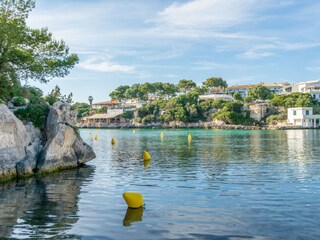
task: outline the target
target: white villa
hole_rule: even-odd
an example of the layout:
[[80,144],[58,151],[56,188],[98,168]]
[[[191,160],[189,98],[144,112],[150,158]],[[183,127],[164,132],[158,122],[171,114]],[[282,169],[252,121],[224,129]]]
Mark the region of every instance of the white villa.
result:
[[209,95],[201,95],[199,96],[199,100],[212,100],[221,99],[225,101],[230,101],[234,102],[234,98],[230,95],[226,94],[213,94]]
[[288,108],[288,116],[287,120],[288,124],[298,126],[310,128],[318,128],[320,125],[320,115],[314,115],[313,112],[313,108],[311,107],[302,107],[298,108]]
[[302,82],[294,84],[284,87],[284,93],[290,94],[291,93],[295,92],[310,93],[316,100],[320,101],[320,80],[313,80],[315,81],[310,81]]
[[255,84],[241,85],[237,85],[231,86],[226,88],[226,92],[229,94],[233,95],[236,92],[240,93],[243,98],[247,97],[248,93],[250,88],[257,85],[261,85],[266,87],[270,89],[274,94],[279,94],[283,93],[283,90],[285,86],[290,86],[290,84],[285,82],[286,83],[269,83]]

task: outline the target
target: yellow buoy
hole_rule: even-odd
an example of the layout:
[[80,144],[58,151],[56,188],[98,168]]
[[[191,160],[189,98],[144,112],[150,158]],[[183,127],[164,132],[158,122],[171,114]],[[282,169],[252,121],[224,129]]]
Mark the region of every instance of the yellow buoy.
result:
[[93,133],[89,132],[89,136],[90,135]]
[[94,140],[98,140],[98,136],[96,134],[94,137]]
[[188,141],[192,141],[192,137],[190,133],[188,136]]
[[113,146],[115,144],[115,140],[116,139],[112,138],[111,143]]
[[123,192],[123,197],[125,200],[129,208],[139,208],[143,206],[144,204],[143,195],[137,192],[125,192],[124,194]]
[[143,157],[144,161],[148,161],[151,160],[151,156],[147,151],[143,151]]
[[160,134],[161,138],[165,138],[163,137],[165,136],[163,132]]

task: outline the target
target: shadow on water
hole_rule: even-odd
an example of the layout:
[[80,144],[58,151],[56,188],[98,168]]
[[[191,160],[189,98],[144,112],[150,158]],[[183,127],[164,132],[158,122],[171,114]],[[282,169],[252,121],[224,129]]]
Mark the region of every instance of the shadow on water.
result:
[[[49,237],[54,238],[64,233],[72,227],[79,219],[78,212],[78,201],[81,188],[86,182],[90,182],[95,170],[93,166],[85,166],[78,169],[64,171],[44,176],[18,180],[18,181],[0,185],[0,237],[10,237],[17,238],[24,237],[36,238],[40,239]],[[64,236],[64,239],[69,238],[75,239],[79,237],[73,236]]]

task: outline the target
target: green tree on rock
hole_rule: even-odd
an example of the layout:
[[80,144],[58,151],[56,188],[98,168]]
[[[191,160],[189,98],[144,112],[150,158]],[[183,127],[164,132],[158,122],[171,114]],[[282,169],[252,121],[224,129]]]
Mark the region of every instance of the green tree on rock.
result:
[[[33,29],[27,26],[26,21],[30,12],[35,6],[35,0],[2,0],[0,3],[0,81],[2,86],[6,86],[5,91],[1,88],[0,98],[5,98],[10,97],[9,91],[12,91],[11,87],[15,84],[19,85],[21,81],[34,80],[41,82],[47,82],[54,77],[63,77],[69,74],[69,70],[78,62],[78,56],[69,52],[69,48],[63,40],[59,41],[55,40],[50,32],[45,28],[37,29]],[[3,92],[7,93],[3,97]]]
[[205,79],[207,80],[203,82],[203,86],[209,89],[210,90],[214,89],[215,88],[224,89],[228,87],[228,85],[226,81],[219,77],[220,78],[214,77],[210,77],[212,78]]
[[270,99],[273,97],[273,94],[270,89],[262,85],[255,85],[249,89],[248,97],[249,97],[253,100],[257,100],[257,99],[261,100],[265,100]]
[[109,96],[110,96],[112,100],[122,100],[126,98],[126,91],[131,87],[127,85],[122,85],[118,87],[115,90],[109,94]]
[[192,80],[189,80],[184,79],[180,80],[177,86],[180,91],[181,92],[185,93],[185,94],[190,91],[197,87],[196,83]]

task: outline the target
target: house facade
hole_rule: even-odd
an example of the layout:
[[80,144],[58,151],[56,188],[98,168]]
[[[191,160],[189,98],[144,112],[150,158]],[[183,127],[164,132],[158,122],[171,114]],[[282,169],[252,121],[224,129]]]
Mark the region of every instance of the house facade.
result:
[[284,93],[290,94],[291,93],[298,92],[305,93],[309,93],[318,101],[320,101],[320,80],[313,80],[315,81],[310,81],[302,82],[290,85],[291,86],[286,86],[284,89]]
[[123,117],[122,116],[125,110],[121,109],[109,109],[107,113],[94,114],[90,116],[86,117],[83,118],[80,123],[80,127],[89,127],[87,128],[94,127],[92,128],[115,127],[122,126],[130,123],[130,120]]
[[320,115],[314,115],[313,112],[313,108],[311,107],[302,107],[298,108],[288,108],[288,116],[287,120],[288,124],[298,126],[309,128],[319,128],[320,124]]

